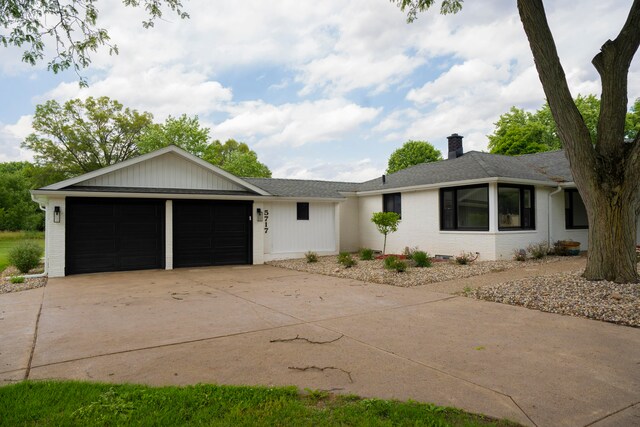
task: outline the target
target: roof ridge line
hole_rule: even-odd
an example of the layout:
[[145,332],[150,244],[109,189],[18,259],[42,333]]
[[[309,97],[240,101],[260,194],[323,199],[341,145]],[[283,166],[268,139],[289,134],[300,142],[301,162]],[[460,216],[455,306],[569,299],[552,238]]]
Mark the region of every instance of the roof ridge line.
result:
[[[490,165],[487,164],[484,160],[479,157],[481,156],[477,156],[473,155],[475,156],[471,156],[489,176],[493,177],[499,175],[493,169]],[[466,153],[469,154],[471,153]]]

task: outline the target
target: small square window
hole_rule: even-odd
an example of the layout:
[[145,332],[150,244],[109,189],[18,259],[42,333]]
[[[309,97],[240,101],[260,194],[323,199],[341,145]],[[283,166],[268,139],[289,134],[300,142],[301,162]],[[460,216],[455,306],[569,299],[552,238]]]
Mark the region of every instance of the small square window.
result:
[[297,205],[297,220],[309,220],[309,203],[305,202],[298,202]]
[[401,193],[393,193],[389,194],[383,194],[383,212],[394,212],[401,216]]

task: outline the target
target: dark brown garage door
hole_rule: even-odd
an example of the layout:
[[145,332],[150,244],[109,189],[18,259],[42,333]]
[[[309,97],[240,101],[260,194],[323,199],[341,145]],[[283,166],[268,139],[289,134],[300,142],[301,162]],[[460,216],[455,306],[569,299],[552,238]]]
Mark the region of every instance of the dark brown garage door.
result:
[[164,222],[165,200],[89,198],[66,198],[66,274],[164,268]]
[[219,201],[173,200],[173,243],[174,267],[185,267],[242,264],[250,264],[252,260],[251,252],[252,232],[250,217],[252,208],[252,202]]

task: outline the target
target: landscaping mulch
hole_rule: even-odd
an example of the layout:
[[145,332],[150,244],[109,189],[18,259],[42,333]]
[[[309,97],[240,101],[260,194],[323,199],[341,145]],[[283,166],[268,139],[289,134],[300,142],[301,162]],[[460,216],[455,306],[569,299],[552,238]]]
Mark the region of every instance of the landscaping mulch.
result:
[[629,326],[640,327],[640,284],[622,284],[606,281],[589,281],[581,276],[582,271],[571,271],[545,276],[539,276],[482,287],[470,291],[465,294],[474,298],[524,307],[541,311],[588,318]]
[[[23,276],[14,266],[10,266],[0,273],[0,294],[23,291],[26,290],[33,289],[45,286],[47,282],[47,277],[25,278],[23,283],[11,283],[11,277],[16,276]],[[42,273],[44,267],[39,267],[32,270],[27,274],[35,274]]]
[[356,266],[348,268],[343,267],[337,263],[336,256],[324,256],[318,258],[318,262],[309,263],[304,259],[296,259],[273,261],[267,263],[274,266],[307,272],[357,280],[403,287],[409,287],[476,276],[484,274],[503,271],[515,268],[521,268],[534,265],[559,261],[561,257],[548,257],[541,260],[530,260],[523,262],[510,260],[492,261],[476,261],[468,265],[459,265],[452,262],[434,262],[432,266],[427,268],[409,267],[406,272],[400,273],[384,269],[382,260],[363,261],[359,260]]

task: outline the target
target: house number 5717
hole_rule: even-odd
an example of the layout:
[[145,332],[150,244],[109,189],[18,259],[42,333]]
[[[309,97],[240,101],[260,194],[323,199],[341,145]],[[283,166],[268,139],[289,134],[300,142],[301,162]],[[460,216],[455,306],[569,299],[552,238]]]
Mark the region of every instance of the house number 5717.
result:
[[265,209],[264,214],[264,230],[265,234],[267,234],[269,229],[268,227],[269,211],[270,210]]

